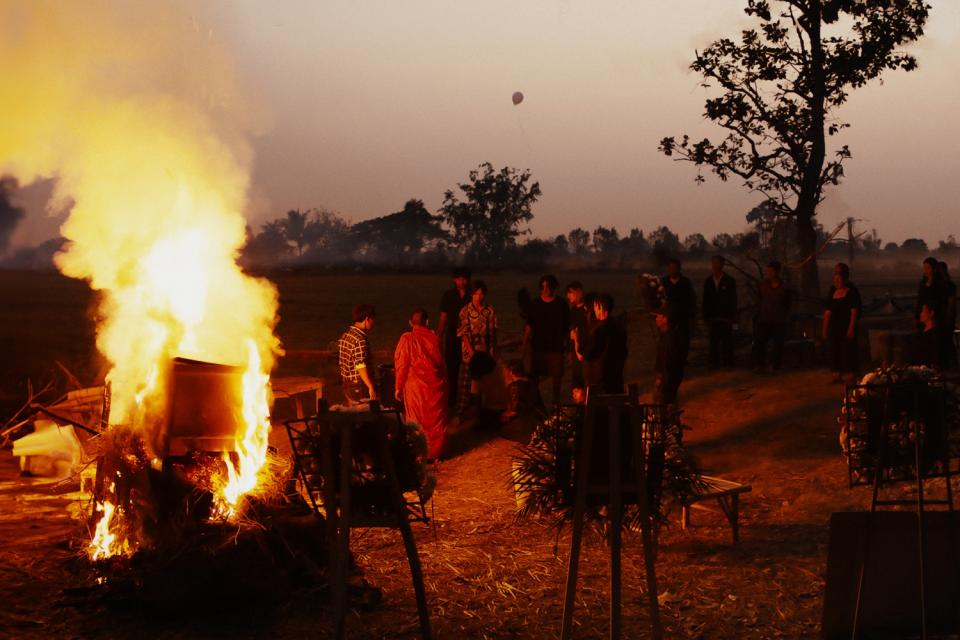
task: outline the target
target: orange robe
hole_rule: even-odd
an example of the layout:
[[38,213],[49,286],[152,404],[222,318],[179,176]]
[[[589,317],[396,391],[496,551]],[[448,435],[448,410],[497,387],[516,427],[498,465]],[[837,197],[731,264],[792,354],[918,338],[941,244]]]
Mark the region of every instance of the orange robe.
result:
[[437,458],[441,455],[448,421],[446,367],[441,353],[439,337],[431,330],[417,325],[413,330],[402,335],[397,345],[394,358],[396,382],[396,390],[401,391],[406,420],[418,423],[423,429],[427,437],[430,457]]

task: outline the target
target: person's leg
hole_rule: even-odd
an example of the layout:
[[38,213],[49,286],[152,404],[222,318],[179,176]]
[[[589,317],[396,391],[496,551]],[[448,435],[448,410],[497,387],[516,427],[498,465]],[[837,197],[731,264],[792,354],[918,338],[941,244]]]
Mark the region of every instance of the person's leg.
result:
[[459,390],[460,384],[459,375],[461,367],[462,357],[460,349],[448,345],[444,357],[447,370],[448,396],[448,406],[456,408],[459,395]]
[[725,367],[732,367],[734,363],[733,324],[725,322],[720,324],[721,329],[720,338],[721,364]]
[[787,327],[785,323],[778,323],[773,328],[772,334],[773,339],[772,360],[772,365],[774,370],[779,370],[782,364],[783,355],[786,336],[786,331]]
[[717,368],[721,366],[722,358],[723,339],[722,334],[722,329],[723,323],[717,322],[709,322],[709,364],[710,368]]
[[552,383],[550,403],[550,407],[551,411],[562,402],[561,392],[564,369],[564,354],[559,352],[549,354],[548,361],[550,378]]
[[753,364],[755,368],[763,368],[765,364],[765,359],[766,345],[770,338],[770,326],[763,323],[757,322],[754,327]]

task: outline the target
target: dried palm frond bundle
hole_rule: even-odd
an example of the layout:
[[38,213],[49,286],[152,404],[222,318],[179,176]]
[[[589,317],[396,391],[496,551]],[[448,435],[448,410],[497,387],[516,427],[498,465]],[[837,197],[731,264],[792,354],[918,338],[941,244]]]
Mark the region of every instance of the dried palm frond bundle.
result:
[[[576,470],[580,437],[584,423],[584,413],[581,407],[569,407],[538,424],[529,443],[518,448],[513,460],[511,479],[516,492],[518,521],[540,516],[552,519],[558,529],[573,518]],[[637,464],[642,466],[649,505],[658,524],[664,523],[670,507],[696,492],[702,483],[695,461],[680,445],[679,411],[657,407],[657,411],[646,411],[642,429],[642,461],[633,460],[634,446],[622,446],[622,465],[624,486],[635,485]],[[604,439],[609,436],[600,429],[592,447],[590,485],[610,480],[607,460],[608,450]],[[635,489],[624,493],[625,516],[624,527],[635,531],[639,525],[638,495]],[[607,507],[603,499],[590,499],[587,504],[587,519],[602,529],[606,521]]]
[[[948,378],[932,368],[918,366],[878,369],[865,375],[858,384],[847,387],[838,418],[840,447],[848,463],[850,485],[872,484],[877,472],[883,473],[883,482],[915,479],[918,475],[927,478],[945,475],[948,465],[955,465],[960,472],[960,386],[957,379]],[[916,462],[916,445],[918,440],[921,458],[919,471]]]

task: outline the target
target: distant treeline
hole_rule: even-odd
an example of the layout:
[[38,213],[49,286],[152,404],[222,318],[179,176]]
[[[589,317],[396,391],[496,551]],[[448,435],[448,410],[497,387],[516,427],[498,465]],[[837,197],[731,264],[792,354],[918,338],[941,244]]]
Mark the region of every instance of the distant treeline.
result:
[[[398,268],[417,270],[440,270],[459,264],[478,264],[470,245],[458,241],[441,216],[429,213],[421,200],[410,200],[398,212],[351,225],[337,212],[321,209],[289,211],[285,216],[265,223],[257,233],[251,231],[241,259],[250,267],[303,266]],[[552,238],[529,238],[505,243],[502,249],[479,263],[495,268],[618,269],[644,269],[662,265],[671,255],[688,260],[706,259],[715,254],[787,258],[795,249],[793,225],[786,221],[771,220],[748,214],[749,223],[744,232],[718,234],[709,239],[699,232],[682,237],[664,225],[647,232],[636,227],[622,234],[616,227],[597,226],[591,230],[579,227]],[[960,256],[960,246],[952,235],[933,246],[918,238],[884,244],[874,231],[853,237],[854,256],[914,260],[934,252],[948,260]],[[850,251],[845,231],[832,237],[830,231],[818,227],[822,259],[842,261],[849,259]]]
[[[249,230],[240,258],[242,265],[259,270],[280,267],[381,268],[434,271],[464,264],[495,269],[644,269],[657,267],[671,257],[696,260],[718,253],[731,257],[748,256],[755,261],[774,258],[793,263],[806,256],[797,256],[796,224],[765,202],[747,212],[744,232],[718,234],[709,239],[699,232],[682,237],[663,224],[648,232],[637,227],[623,233],[614,227],[576,228],[552,238],[531,238],[528,225],[534,216],[532,208],[541,194],[539,183],[531,181],[531,173],[507,167],[496,170],[488,162],[469,173],[468,180],[445,192],[442,206],[435,214],[427,210],[422,200],[411,199],[397,212],[352,224],[339,213],[321,208],[288,211],[285,215]],[[960,255],[960,247],[952,235],[930,248],[923,239],[911,238],[900,244],[882,242],[875,231],[863,232],[857,229],[854,219],[832,230],[816,227],[821,258],[841,260],[853,255],[913,260],[933,252],[948,260]],[[34,247],[20,248],[0,263],[1,267],[26,269],[53,268],[53,256],[64,244],[63,238],[54,238]],[[13,227],[23,212],[11,211],[4,198],[0,197],[0,251],[6,227]],[[0,196],[16,184],[0,184]]]

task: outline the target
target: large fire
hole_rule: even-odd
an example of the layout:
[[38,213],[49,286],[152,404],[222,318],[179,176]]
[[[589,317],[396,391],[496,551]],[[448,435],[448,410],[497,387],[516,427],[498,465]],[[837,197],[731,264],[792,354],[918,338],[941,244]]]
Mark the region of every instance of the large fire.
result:
[[[236,465],[230,458],[219,499],[222,515],[236,515],[243,495],[256,485],[257,473],[265,461],[269,423],[269,375],[280,346],[274,334],[278,297],[271,283],[245,275],[235,261],[246,237],[245,216],[250,159],[242,126],[233,114],[240,111],[229,68],[209,34],[162,3],[127,4],[39,2],[0,3],[0,172],[13,174],[26,183],[42,178],[56,179],[52,210],[72,207],[60,232],[68,242],[55,261],[65,275],[86,280],[101,295],[97,315],[97,347],[112,366],[107,378],[112,390],[110,424],[141,431],[149,445],[165,415],[167,396],[165,369],[178,357],[247,367],[243,380],[243,428],[236,436]],[[128,550],[118,523],[124,514],[108,499],[103,500],[91,555],[97,558]]]

